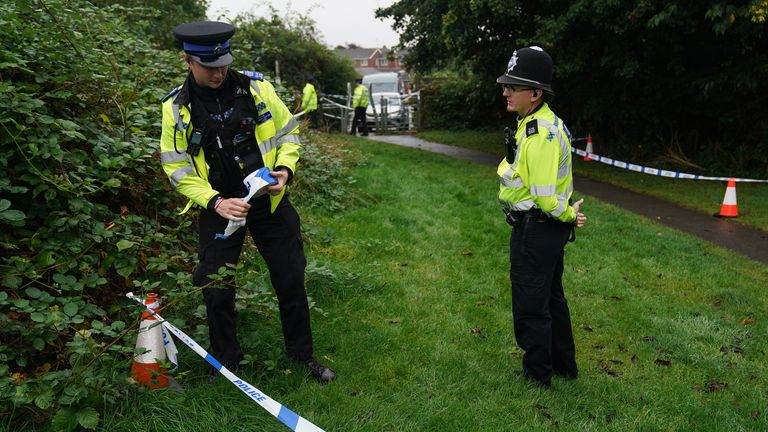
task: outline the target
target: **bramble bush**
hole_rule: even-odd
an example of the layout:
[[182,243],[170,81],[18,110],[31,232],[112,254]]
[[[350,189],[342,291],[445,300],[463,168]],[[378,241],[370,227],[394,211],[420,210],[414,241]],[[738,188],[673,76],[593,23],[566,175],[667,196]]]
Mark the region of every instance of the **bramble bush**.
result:
[[[185,202],[166,181],[159,162],[160,98],[183,79],[185,71],[178,52],[161,49],[163,42],[152,39],[149,25],[126,21],[126,17],[153,16],[157,11],[113,4],[96,6],[84,0],[30,1],[0,2],[0,167],[6,174],[0,181],[0,412],[2,426],[15,431],[50,427],[55,430],[96,429],[103,410],[117,400],[142,389],[128,379],[139,315],[137,305],[123,297],[128,292],[160,291],[169,316],[187,317],[172,321],[183,327],[205,322],[197,310],[198,299],[189,274],[195,262],[194,216],[176,214]],[[309,188],[314,180],[306,175],[301,182]],[[194,337],[205,337],[199,327]],[[233,268],[239,277],[249,275]]]
[[95,8],[86,2],[52,2],[8,2],[0,6],[0,31],[2,35],[0,96],[0,163],[7,176],[0,182],[2,235],[0,313],[0,393],[2,400],[1,412],[13,426],[51,421],[56,430],[94,429],[100,420],[97,408],[130,391],[124,382],[134,348],[126,334],[135,334],[136,309],[125,305],[123,294],[141,287],[144,280],[153,280],[156,286],[190,286],[187,274],[192,258],[190,221],[174,216],[178,201],[172,200],[167,183],[158,181],[157,140],[159,121],[158,101],[165,77],[180,74],[178,56],[155,49],[140,31],[119,18],[124,10],[119,6]]

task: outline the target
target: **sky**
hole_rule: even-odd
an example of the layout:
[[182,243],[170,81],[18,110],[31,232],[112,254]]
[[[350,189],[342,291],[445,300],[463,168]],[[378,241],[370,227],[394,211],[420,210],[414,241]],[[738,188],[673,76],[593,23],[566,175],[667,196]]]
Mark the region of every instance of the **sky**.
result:
[[[385,46],[390,47],[396,45],[399,41],[397,33],[391,28],[391,20],[383,21],[375,18],[375,10],[379,7],[385,7],[395,3],[395,0],[297,0],[281,1],[272,1],[283,17],[287,11],[297,11],[303,14],[307,14],[315,21],[323,42],[331,48],[352,43],[362,47],[369,48]],[[258,2],[251,0],[209,0],[208,19],[218,19],[221,15],[231,18],[241,12],[251,12],[258,16],[266,16],[269,10],[267,2]]]

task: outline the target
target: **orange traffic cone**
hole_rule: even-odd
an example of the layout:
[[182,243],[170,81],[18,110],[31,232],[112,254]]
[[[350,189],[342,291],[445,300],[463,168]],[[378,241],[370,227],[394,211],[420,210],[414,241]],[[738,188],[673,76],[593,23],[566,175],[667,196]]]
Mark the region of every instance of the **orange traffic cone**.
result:
[[587,142],[585,150],[586,154],[587,153],[583,158],[584,161],[590,161],[592,160],[589,155],[594,153],[592,139],[590,133],[587,138]]
[[736,183],[733,177],[731,177],[728,182],[727,187],[721,208],[719,212],[714,216],[723,217],[738,217],[737,203],[735,183]]
[[[167,357],[162,335],[162,327],[155,317],[147,311],[143,311],[141,317],[141,322],[136,343],[136,349],[142,348],[146,350],[143,354],[135,354],[131,370],[131,377],[136,381],[152,389],[165,388],[169,385],[166,369],[160,366],[160,362],[166,360]],[[149,293],[144,301],[145,305],[155,312],[159,307],[158,295],[154,293]]]

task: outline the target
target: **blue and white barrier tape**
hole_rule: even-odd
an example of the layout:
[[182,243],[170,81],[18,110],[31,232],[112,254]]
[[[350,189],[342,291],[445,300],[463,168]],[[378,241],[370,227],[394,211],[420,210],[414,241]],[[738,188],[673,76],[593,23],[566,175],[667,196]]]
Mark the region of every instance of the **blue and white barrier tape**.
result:
[[[714,177],[697,175],[654,168],[629,163],[591,153],[572,147],[572,151],[578,155],[588,157],[592,160],[597,161],[612,166],[646,174],[671,178],[675,178],[697,180],[704,180],[727,181],[733,177]],[[737,182],[768,183],[768,180],[764,180],[741,178],[732,178]]]
[[353,110],[354,108],[349,106],[343,105],[335,102],[329,99],[323,98],[321,98],[321,101],[325,101],[334,106],[340,108],[348,110]]
[[322,93],[322,97],[330,97],[342,99],[346,99],[350,97],[351,96],[346,95],[336,94],[328,94],[324,93],[323,95]]
[[239,389],[272,415],[292,430],[298,432],[323,432],[325,431],[268,396],[255,387],[240,378],[231,372],[187,335],[183,332],[165,320],[158,314],[147,306],[137,297],[131,291],[125,296],[136,301],[144,306],[157,320],[161,322],[163,327],[173,334],[181,341],[187,345]]

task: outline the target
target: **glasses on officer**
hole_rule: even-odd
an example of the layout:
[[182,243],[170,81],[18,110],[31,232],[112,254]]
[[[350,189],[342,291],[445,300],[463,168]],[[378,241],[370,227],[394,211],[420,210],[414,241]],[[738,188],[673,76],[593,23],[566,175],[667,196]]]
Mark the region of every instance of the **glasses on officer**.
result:
[[516,87],[512,85],[508,84],[503,84],[502,86],[504,91],[507,91],[511,93],[519,92],[524,91],[530,91],[534,90],[533,88],[525,87]]

